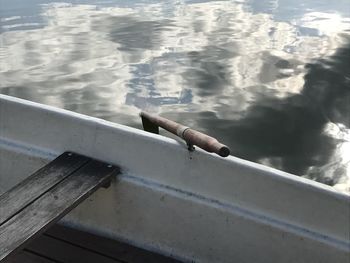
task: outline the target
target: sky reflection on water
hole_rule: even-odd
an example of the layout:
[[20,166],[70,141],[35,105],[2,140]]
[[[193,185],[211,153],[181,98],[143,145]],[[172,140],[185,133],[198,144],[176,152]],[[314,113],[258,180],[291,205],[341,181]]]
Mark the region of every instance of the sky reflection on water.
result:
[[75,111],[140,128],[138,112],[142,109],[168,117],[219,138],[232,148],[233,155],[254,161],[332,185],[340,190],[349,192],[350,161],[350,16],[348,0],[334,2],[320,1],[196,1],[75,1],[61,3],[45,0],[18,1],[0,0],[0,93],[7,94]]

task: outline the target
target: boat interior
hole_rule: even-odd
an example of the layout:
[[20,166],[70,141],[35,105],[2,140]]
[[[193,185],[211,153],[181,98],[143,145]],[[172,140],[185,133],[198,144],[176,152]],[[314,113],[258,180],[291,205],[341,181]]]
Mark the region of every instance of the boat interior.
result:
[[175,263],[180,261],[155,253],[124,243],[111,239],[96,235],[59,224],[56,224],[50,228],[43,234],[34,240],[18,253],[14,256],[3,263],[53,263],[57,262],[66,263],[84,263],[88,262],[109,263],[142,263],[146,262],[169,263]]

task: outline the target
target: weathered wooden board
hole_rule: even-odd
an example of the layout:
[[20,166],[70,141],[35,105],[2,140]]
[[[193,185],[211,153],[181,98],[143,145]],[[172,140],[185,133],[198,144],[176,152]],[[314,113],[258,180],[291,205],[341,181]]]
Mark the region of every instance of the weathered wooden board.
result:
[[160,263],[179,263],[181,262],[170,258],[139,248],[107,238],[64,226],[55,224],[43,234],[36,238],[31,242],[20,252],[1,263],[90,263],[141,263],[149,262]]
[[45,231],[49,225],[57,221],[92,193],[100,186],[104,184],[109,180],[111,175],[118,172],[119,168],[99,161],[91,160],[85,165],[73,173],[51,189],[43,194],[35,201],[23,209],[0,226],[0,260],[7,258],[11,254],[20,249],[30,240],[37,235]]
[[68,242],[61,242],[63,241],[44,235],[42,235],[33,242],[29,244],[28,249],[33,252],[54,260],[55,262],[74,263],[90,263],[94,262],[99,263],[122,263],[124,262],[109,257],[102,254],[91,251],[81,246],[78,246]]
[[20,251],[15,257],[12,257],[4,262],[5,263],[58,263],[55,261],[53,261],[44,257],[33,253],[28,251],[22,250],[24,251]]
[[[114,259],[119,260],[123,262],[136,263],[152,262],[163,263],[178,263],[179,261],[139,248],[127,244],[103,237],[94,235],[89,233],[62,226],[56,224],[47,231],[45,235],[58,239],[62,241],[77,245],[94,252],[102,254]],[[30,249],[33,247],[30,245]]]
[[5,193],[0,196],[0,226],[26,206],[38,198],[42,194],[53,187],[82,166],[89,161],[89,158],[68,152],[61,155],[47,165],[40,169]]

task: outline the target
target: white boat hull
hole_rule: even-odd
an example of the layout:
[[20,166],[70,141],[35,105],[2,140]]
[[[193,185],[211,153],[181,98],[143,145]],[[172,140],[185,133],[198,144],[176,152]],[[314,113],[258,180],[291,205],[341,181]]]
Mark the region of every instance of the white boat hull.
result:
[[121,166],[124,173],[115,180],[110,188],[99,191],[63,219],[65,223],[100,234],[124,241],[186,261],[205,262],[350,262],[350,197],[336,191],[331,187],[270,168],[234,157],[222,158],[197,150],[190,154],[184,145],[174,140],[98,119],[6,96],[0,94],[0,193],[7,190],[41,166],[67,150],[90,156]]

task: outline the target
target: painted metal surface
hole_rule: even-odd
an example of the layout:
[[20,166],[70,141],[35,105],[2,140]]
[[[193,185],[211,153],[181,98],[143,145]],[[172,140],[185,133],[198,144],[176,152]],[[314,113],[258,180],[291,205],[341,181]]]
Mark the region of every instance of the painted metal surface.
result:
[[185,145],[174,140],[98,119],[5,96],[0,95],[0,192],[4,191],[39,167],[64,151],[70,150],[121,166],[124,173],[107,189],[100,190],[65,218],[66,223],[114,238],[128,241],[134,244],[188,261],[203,262],[272,262],[321,262],[341,262],[348,263],[350,255],[350,196],[337,192],[331,187],[270,168],[233,157],[223,158],[199,150],[189,153]]

